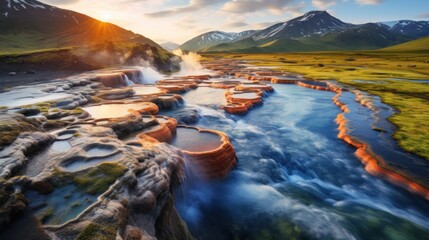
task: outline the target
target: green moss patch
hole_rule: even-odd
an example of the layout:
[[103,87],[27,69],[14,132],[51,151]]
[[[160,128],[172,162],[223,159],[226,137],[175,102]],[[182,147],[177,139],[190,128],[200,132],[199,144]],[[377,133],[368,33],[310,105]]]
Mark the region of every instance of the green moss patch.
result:
[[96,240],[94,239],[101,240],[112,240],[116,239],[116,235],[117,227],[116,227],[112,225],[103,225],[95,223],[89,223],[84,229],[78,236],[75,240]]
[[14,142],[20,133],[25,132],[30,132],[39,131],[40,129],[36,126],[31,123],[32,122],[27,121],[25,117],[9,116],[5,116],[0,118],[0,148],[9,145]]
[[83,174],[78,175],[73,178],[73,182],[82,190],[89,194],[94,195],[99,194],[104,192],[125,172],[125,168],[122,164],[118,163],[103,163],[96,167]]

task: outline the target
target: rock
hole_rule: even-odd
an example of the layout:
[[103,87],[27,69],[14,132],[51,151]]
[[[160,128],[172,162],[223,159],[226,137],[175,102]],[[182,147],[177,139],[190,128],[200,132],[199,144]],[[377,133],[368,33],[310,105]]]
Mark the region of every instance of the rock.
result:
[[33,190],[43,194],[47,194],[51,193],[54,189],[52,185],[48,182],[47,181],[39,180],[40,181],[35,181],[31,182],[31,184],[29,188]]
[[36,74],[36,71],[32,70],[28,70],[24,73],[29,74]]
[[5,147],[13,143],[20,133],[26,132],[43,131],[41,127],[30,120],[26,118],[20,114],[0,114],[0,133],[1,131],[0,140],[0,149]]
[[160,125],[155,125],[148,128],[144,129],[144,133],[143,133],[137,136],[139,137],[137,138],[144,139],[148,136],[153,138],[160,142],[170,142],[172,139],[172,133],[169,127],[166,126],[168,125],[162,124],[158,124]]
[[181,124],[194,124],[198,122],[202,117],[201,116],[197,110],[193,108],[187,108],[174,112],[171,116],[178,120],[176,121]]
[[183,105],[184,101],[182,97],[180,95],[174,94],[161,94],[154,98],[150,100],[150,101],[156,104],[160,108],[158,109],[167,110],[175,109]]
[[26,207],[26,203],[27,203],[24,196],[20,193],[12,193],[6,199],[2,199],[6,201],[1,203],[0,214],[0,226],[3,227],[10,223],[12,219],[16,218],[18,215],[25,211]]
[[106,100],[115,100],[127,98],[132,97],[135,93],[133,89],[131,88],[126,88],[122,89],[117,89],[100,91],[96,96],[97,97]]
[[156,205],[156,198],[153,192],[149,191],[147,191],[141,196],[139,196],[132,199],[131,202],[133,211],[141,212],[144,213],[148,213],[154,210],[154,209]]
[[249,106],[246,104],[234,103],[236,104],[231,104],[223,105],[222,108],[223,109],[227,112],[231,114],[241,115],[247,113],[249,109]]
[[41,113],[40,109],[36,108],[22,108],[17,111],[17,113],[19,113],[25,116],[33,116]]
[[9,72],[8,75],[10,76],[14,76],[18,73],[14,72]]
[[195,166],[197,170],[196,174],[203,178],[210,179],[223,178],[227,176],[232,169],[236,164],[237,157],[234,149],[227,135],[219,131],[186,126],[178,126],[178,128],[183,128],[195,130],[202,134],[206,133],[219,135],[220,139],[219,145],[215,148],[209,150],[201,151],[192,151],[188,150],[180,149],[180,152],[185,156],[188,161]]
[[[123,239],[163,239],[166,235],[176,239],[191,239],[188,229],[177,213],[172,202],[174,190],[180,183],[184,177],[184,160],[176,153],[163,144],[141,141],[142,147],[135,147],[127,145],[118,139],[112,129],[93,125],[76,125],[71,129],[63,130],[63,132],[73,130],[76,136],[69,139],[73,147],[67,154],[60,154],[53,157],[46,155],[47,163],[42,172],[36,176],[33,182],[39,181],[54,182],[61,185],[68,184],[65,179],[75,176],[87,178],[90,172],[99,178],[103,177],[93,170],[87,172],[69,173],[57,172],[65,162],[82,155],[82,149],[88,149],[95,144],[110,145],[121,152],[123,157],[115,162],[116,165],[121,166],[125,173],[117,178],[107,190],[89,207],[76,218],[59,226],[43,226],[47,233],[54,239],[86,239],[85,237],[97,240],[101,237]],[[129,122],[135,120],[142,122],[141,117],[127,118]],[[91,179],[88,179],[87,183],[91,183]]]
[[120,118],[108,119],[99,119],[94,122],[97,123],[103,123],[102,125],[110,128],[119,136],[125,136],[126,134],[138,131],[156,124],[156,122],[147,123],[143,122],[142,116],[134,115],[131,114]]
[[143,236],[142,237],[142,233],[140,229],[136,227],[130,226],[128,225],[126,228],[125,232],[125,236],[124,240],[141,240]]
[[69,99],[67,100],[63,100],[56,103],[56,107],[60,107],[68,105],[73,103],[74,101],[73,99]]
[[23,166],[28,160],[27,156],[35,151],[41,150],[45,147],[50,144],[53,139],[53,136],[47,133],[39,132],[26,132],[20,134],[18,138],[9,146],[4,149],[0,154],[0,178],[6,178],[10,177],[13,172],[15,172]]
[[105,87],[108,87],[115,88],[128,86],[130,84],[126,81],[128,80],[129,81],[126,75],[121,72],[116,72],[118,73],[112,73],[100,74],[94,78],[94,82],[95,81],[102,83]]

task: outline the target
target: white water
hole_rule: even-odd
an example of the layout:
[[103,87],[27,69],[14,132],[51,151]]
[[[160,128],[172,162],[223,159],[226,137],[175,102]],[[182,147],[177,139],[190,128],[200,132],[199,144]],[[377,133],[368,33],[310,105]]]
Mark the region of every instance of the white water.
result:
[[134,85],[134,81],[133,83],[125,74],[123,74],[123,78],[125,79],[126,86],[129,86]]
[[165,77],[165,76],[154,69],[155,68],[149,67],[138,67],[142,73],[143,77],[142,82],[144,84],[153,84],[160,80],[164,79]]

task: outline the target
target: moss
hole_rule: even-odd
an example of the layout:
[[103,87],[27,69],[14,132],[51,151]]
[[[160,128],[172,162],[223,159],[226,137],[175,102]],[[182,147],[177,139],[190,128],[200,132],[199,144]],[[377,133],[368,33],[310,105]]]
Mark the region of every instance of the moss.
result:
[[53,207],[49,207],[47,208],[43,211],[37,215],[37,219],[38,218],[40,222],[45,223],[49,220],[49,218],[53,216],[54,212],[55,212]]
[[29,132],[38,131],[39,129],[24,118],[16,117],[5,117],[0,119],[0,146],[4,146],[9,145],[14,142],[17,137],[18,137],[20,133],[25,132]]
[[80,206],[82,204],[79,202],[74,202],[71,204],[71,208],[75,208]]
[[83,113],[84,111],[82,108],[78,107],[72,110],[70,110],[70,113],[74,115],[78,115]]
[[74,134],[73,132],[73,137],[79,137],[80,135],[80,133],[79,132],[75,132]]
[[77,237],[76,240],[92,240],[96,239],[99,240],[112,240],[116,239],[116,235],[117,227],[116,227],[112,225],[103,225],[95,223],[89,223]]
[[94,195],[99,194],[104,192],[125,172],[125,168],[122,164],[118,163],[103,163],[85,173],[78,175],[73,178],[73,182],[82,190],[89,194]]
[[[60,113],[60,112],[66,115],[79,115],[83,113],[85,111],[82,108],[78,107],[76,108],[71,110],[67,110],[58,108],[52,108],[49,110],[49,109],[45,112],[49,111],[51,112],[54,113]],[[42,109],[44,109],[43,107]]]
[[55,101],[50,101],[52,102],[42,102],[34,104],[26,105],[20,107],[27,108],[33,108],[37,109],[41,112],[44,113],[48,113],[49,111],[56,103]]
[[49,120],[43,124],[43,128],[46,130],[52,130],[61,128],[65,127],[69,125],[70,124],[64,121],[58,120]]

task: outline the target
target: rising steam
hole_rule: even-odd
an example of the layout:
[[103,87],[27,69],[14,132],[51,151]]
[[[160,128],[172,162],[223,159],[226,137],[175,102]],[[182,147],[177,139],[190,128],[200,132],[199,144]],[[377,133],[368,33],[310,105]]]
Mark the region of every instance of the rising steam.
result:
[[181,57],[182,60],[180,64],[180,68],[181,70],[177,73],[173,75],[177,76],[198,75],[211,74],[211,71],[203,68],[203,67],[200,63],[201,56],[194,52],[190,52],[186,55],[181,49],[177,49],[173,51],[173,55],[174,54],[180,57]]

